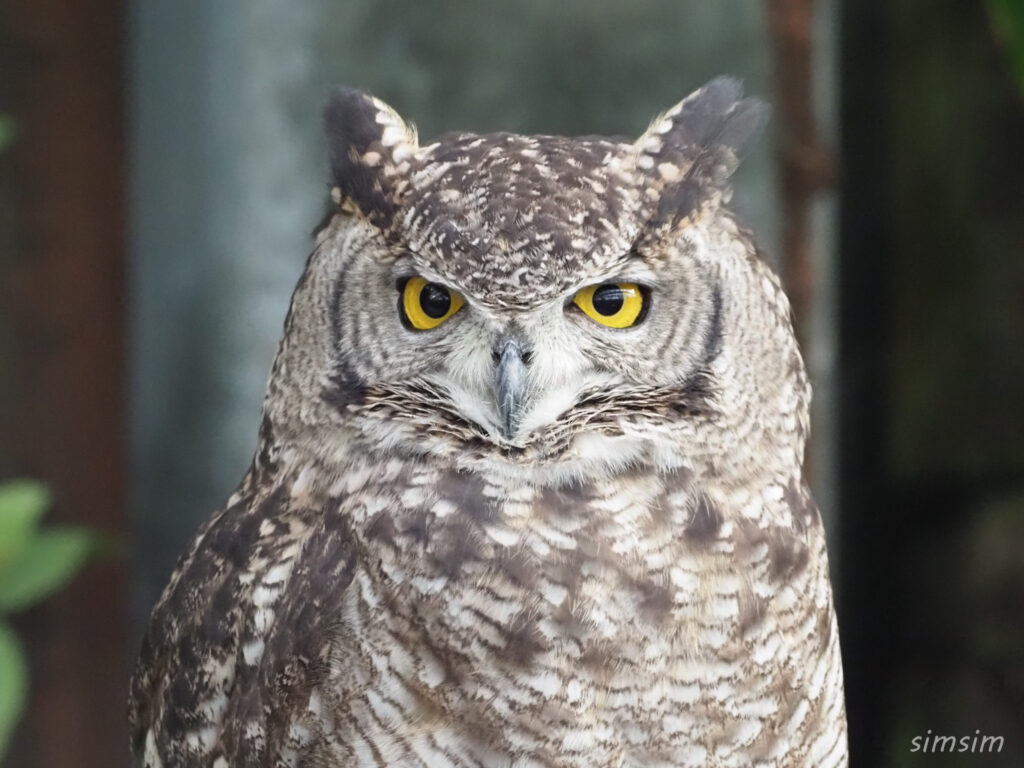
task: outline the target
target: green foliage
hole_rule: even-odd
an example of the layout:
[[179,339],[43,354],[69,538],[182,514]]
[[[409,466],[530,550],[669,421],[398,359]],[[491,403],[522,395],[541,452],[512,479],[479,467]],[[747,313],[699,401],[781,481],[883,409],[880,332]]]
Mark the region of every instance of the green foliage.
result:
[[0,760],[5,753],[10,736],[26,702],[28,685],[27,664],[18,639],[7,624],[0,620]]
[[24,707],[27,695],[28,673],[23,651],[17,638],[4,618],[8,614],[27,608],[40,602],[66,585],[94,553],[104,548],[104,540],[96,534],[83,529],[66,526],[40,527],[41,518],[51,502],[49,494],[43,486],[29,481],[12,481],[0,486],[0,758],[5,752],[7,743]]
[[30,607],[64,587],[86,562],[90,555],[96,550],[98,543],[94,535],[86,530],[63,527],[39,531],[29,538],[18,553],[0,573],[0,614],[13,612]]
[[13,119],[5,115],[0,115],[0,152],[4,151],[13,141],[16,135],[16,131]]
[[997,33],[1010,59],[1011,66],[1021,91],[1024,92],[1024,0],[987,0],[988,9]]
[[42,485],[28,481],[12,481],[0,486],[0,573],[3,573],[7,565],[14,556],[21,551],[37,527],[50,502],[49,493]]

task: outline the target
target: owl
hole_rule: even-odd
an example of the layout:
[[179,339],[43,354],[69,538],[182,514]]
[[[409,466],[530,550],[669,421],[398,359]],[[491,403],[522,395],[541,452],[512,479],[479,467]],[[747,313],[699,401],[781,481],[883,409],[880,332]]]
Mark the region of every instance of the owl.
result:
[[846,766],[847,754],[841,659],[821,519],[801,471],[811,392],[780,283],[727,206],[739,149],[764,120],[765,108],[724,77],[710,82],[656,119],[637,140],[453,133],[426,144],[390,106],[358,90],[336,90],[325,111],[332,183],[329,210],[291,304],[270,378],[254,461],[239,488],[198,533],[152,614],[131,687],[131,743],[136,766],[198,766],[504,768],[681,768],[685,766]]

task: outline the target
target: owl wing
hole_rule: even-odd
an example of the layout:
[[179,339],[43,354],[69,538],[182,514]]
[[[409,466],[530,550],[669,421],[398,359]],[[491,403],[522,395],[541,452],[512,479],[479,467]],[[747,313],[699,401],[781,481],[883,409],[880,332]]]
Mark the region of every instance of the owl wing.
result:
[[272,764],[285,751],[301,752],[312,733],[301,726],[313,692],[326,673],[329,648],[339,629],[340,604],[354,574],[354,543],[346,520],[337,512],[337,502],[327,505],[294,498],[280,487],[269,493],[241,492],[205,525],[182,560],[153,613],[132,682],[129,714],[133,755],[137,766],[228,765]]

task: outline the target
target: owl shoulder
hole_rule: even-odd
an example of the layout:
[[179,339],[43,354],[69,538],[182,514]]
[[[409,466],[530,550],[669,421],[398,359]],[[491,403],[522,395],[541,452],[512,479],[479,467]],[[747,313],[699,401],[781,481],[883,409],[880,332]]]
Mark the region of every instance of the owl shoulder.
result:
[[328,651],[339,628],[336,619],[355,568],[354,540],[336,502],[292,492],[292,482],[253,483],[250,477],[224,507],[199,532],[153,612],[132,682],[129,707],[133,751],[140,764],[147,765],[146,752],[157,752],[162,764],[177,763],[182,759],[224,757],[230,765],[274,754],[287,743],[292,712],[306,708],[311,692],[326,673]]

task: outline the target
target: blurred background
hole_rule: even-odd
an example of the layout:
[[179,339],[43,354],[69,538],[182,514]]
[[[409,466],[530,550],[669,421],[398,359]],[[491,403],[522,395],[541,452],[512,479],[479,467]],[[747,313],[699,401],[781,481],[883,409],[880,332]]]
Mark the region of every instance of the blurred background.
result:
[[[448,129],[637,135],[652,117],[716,74],[734,74],[775,107],[772,125],[739,171],[735,203],[788,283],[816,392],[809,470],[829,529],[846,671],[853,766],[1024,765],[1024,52],[1024,4],[1019,0],[511,0],[499,4],[430,0],[156,2],[0,0],[0,479],[29,478],[43,482],[0,498],[0,594],[0,750],[4,767],[59,768],[127,765],[125,702],[128,671],[148,612],[195,527],[232,492],[254,449],[263,389],[292,288],[302,269],[328,188],[319,110],[335,82],[369,88],[416,122],[425,138]],[[929,734],[1004,736],[1000,753],[940,755],[912,752],[912,738]],[[23,542],[50,539],[99,536],[107,545],[33,549]],[[2,516],[32,521],[16,540]]]

